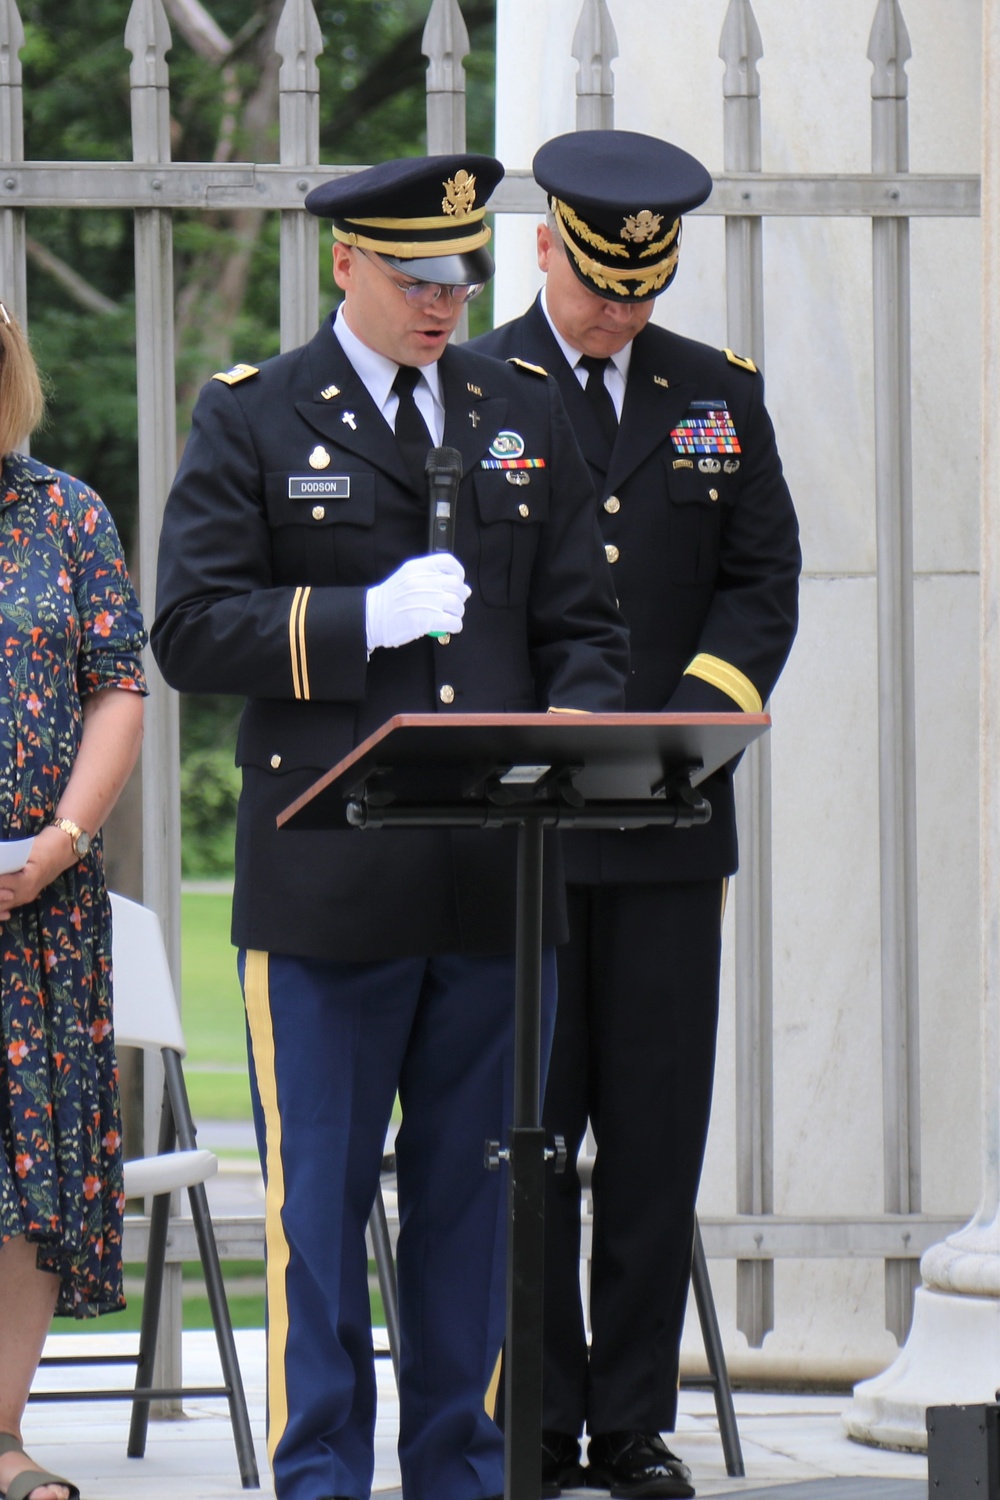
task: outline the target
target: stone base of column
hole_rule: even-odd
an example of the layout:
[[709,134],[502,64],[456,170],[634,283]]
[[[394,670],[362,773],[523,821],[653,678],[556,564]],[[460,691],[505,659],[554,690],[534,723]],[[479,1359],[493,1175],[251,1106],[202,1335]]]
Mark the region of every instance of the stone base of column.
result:
[[849,1437],[869,1445],[911,1451],[927,1451],[926,1410],[929,1406],[975,1404],[994,1401],[1000,1384],[1000,1300],[949,1294],[922,1287],[916,1291],[912,1326],[906,1342],[893,1364],[883,1373],[854,1387],[854,1399],[841,1418]]

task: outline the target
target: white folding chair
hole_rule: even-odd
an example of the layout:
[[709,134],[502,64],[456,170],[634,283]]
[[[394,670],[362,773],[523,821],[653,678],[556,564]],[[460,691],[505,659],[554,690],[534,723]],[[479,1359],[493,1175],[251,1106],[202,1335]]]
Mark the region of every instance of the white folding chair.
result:
[[[128,1398],[133,1402],[128,1448],[129,1457],[142,1457],[145,1451],[150,1401],[224,1395],[228,1401],[243,1488],[259,1488],[259,1476],[220,1263],[204,1183],[219,1167],[213,1152],[198,1148],[182,1066],[186,1048],[159,920],[152,910],[112,893],[115,1045],[158,1050],[164,1066],[164,1090],[157,1155],[125,1161],[125,1191],[128,1198],[153,1197],[138,1355],[45,1358],[42,1364],[137,1364],[134,1388],[105,1391],[32,1393],[32,1400]],[[151,1384],[156,1351],[171,1195],[177,1189],[187,1190],[224,1380],[222,1386],[158,1388]]]

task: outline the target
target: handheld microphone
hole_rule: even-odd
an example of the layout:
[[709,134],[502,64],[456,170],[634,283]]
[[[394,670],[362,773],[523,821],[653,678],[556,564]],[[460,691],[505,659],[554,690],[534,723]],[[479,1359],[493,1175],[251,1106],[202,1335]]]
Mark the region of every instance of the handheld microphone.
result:
[[454,552],[455,528],[458,492],[463,466],[460,453],[452,447],[434,447],[428,452],[425,464],[425,473],[428,485],[429,519],[428,552]]

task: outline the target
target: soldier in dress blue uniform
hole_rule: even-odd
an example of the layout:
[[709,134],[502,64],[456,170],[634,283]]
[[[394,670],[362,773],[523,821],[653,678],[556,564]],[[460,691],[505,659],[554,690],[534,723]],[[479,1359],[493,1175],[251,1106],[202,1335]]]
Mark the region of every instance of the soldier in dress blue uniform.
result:
[[[503,1442],[483,1403],[503,1337],[505,1216],[501,1177],[483,1170],[483,1140],[505,1136],[512,1102],[516,834],[497,831],[278,832],[275,817],[324,772],[395,713],[620,710],[628,650],[599,533],[589,474],[571,434],[555,383],[536,370],[502,364],[448,345],[464,304],[492,274],[484,206],[503,169],[490,157],[468,155],[392,161],[314,189],[305,206],[333,223],[333,274],[344,301],[309,344],[259,366],[238,365],[205,386],[163,519],[153,648],[166,680],[181,690],[245,695],[237,752],[244,782],[238,813],[233,929],[247,1009],[254,1113],[266,1182],[269,1448],[278,1500],[366,1499],[372,1486],[375,1403],[365,1236],[395,1094],[402,1102],[399,1136],[400,1462],[405,1500],[481,1500],[503,1491]],[[428,506],[421,453],[442,442],[458,451],[462,467],[453,553],[428,553]],[[547,858],[542,1000],[548,1039],[554,1010],[555,944],[565,935],[561,868]]]
[[[682,214],[710,196],[711,176],[688,152],[649,136],[614,130],[576,133],[550,140],[535,155],[533,173],[548,195],[549,216],[536,235],[545,288],[528,313],[473,343],[480,351],[539,364],[555,376],[598,492],[600,524],[620,606],[630,627],[631,665],[625,700],[629,711],[759,711],[778,678],[795,634],[800,560],[796,520],[763,399],[763,381],[751,360],[682,338],[649,322],[655,302],[677,271]],[[558,952],[559,1008],[544,1109],[544,1125],[565,1137],[572,1163],[590,1118],[596,1141],[589,1351],[579,1291],[580,1184],[574,1170],[549,1180],[546,1201],[545,1328],[543,1471],[548,1495],[579,1478],[580,1434],[589,1430],[587,1483],[621,1497],[693,1495],[690,1470],[661,1440],[675,1426],[680,1342],[689,1281],[695,1203],[709,1119],[719,995],[720,929],[725,883],[738,864],[732,774],[728,767],[701,785],[712,805],[711,822],[701,828],[569,833],[565,837],[572,940]]]

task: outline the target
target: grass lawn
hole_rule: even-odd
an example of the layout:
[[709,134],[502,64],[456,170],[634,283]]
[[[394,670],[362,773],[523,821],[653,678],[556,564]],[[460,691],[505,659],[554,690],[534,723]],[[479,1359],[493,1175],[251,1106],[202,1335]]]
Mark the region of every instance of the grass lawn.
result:
[[[264,1326],[264,1261],[233,1261],[222,1262],[228,1303],[234,1328],[260,1328]],[[99,1320],[58,1319],[53,1326],[54,1333],[92,1333],[96,1331],[116,1333],[140,1332],[143,1298],[142,1292],[144,1269],[143,1265],[127,1264],[124,1269],[127,1306],[122,1312],[109,1315]],[[211,1329],[212,1323],[209,1303],[201,1277],[200,1263],[186,1263],[182,1270],[183,1329],[188,1330]],[[372,1261],[369,1266],[369,1282],[373,1326],[385,1326],[384,1310]]]
[[195,1120],[250,1121],[251,1113],[247,1073],[244,1007],[236,970],[236,952],[229,939],[231,899],[228,893],[185,892],[182,897],[182,1016],[188,1048],[185,1074]]

